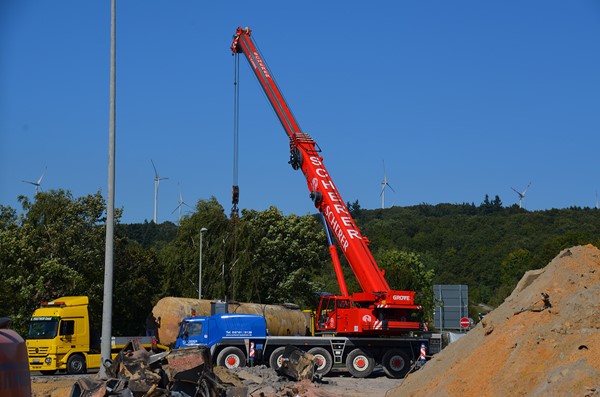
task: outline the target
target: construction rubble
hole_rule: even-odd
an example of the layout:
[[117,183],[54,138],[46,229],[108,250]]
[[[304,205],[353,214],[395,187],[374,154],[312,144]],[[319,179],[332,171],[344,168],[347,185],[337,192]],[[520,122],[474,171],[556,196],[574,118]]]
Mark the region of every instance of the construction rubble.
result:
[[107,379],[100,379],[97,375],[80,378],[72,387],[70,397],[103,397],[108,396],[131,397],[235,397],[258,396],[294,396],[301,395],[328,396],[328,393],[308,392],[316,387],[313,383],[317,361],[315,357],[291,346],[287,347],[283,357],[282,367],[278,372],[264,366],[229,369],[221,366],[213,367],[210,350],[201,346],[174,350],[153,355],[133,340],[124,348],[110,365],[106,366]]

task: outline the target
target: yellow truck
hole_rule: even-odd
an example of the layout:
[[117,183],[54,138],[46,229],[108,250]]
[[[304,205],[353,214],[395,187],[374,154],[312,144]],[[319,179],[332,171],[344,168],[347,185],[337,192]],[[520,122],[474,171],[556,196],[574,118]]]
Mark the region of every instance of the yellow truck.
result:
[[[59,371],[71,374],[86,373],[88,369],[100,369],[101,359],[99,339],[96,347],[93,340],[92,341],[88,309],[89,300],[87,296],[65,296],[50,302],[44,302],[34,312],[30,320],[28,334],[26,340],[30,371],[38,371],[46,375],[51,375]],[[159,345],[154,337],[133,336],[133,337],[111,337],[112,359],[130,341],[135,339],[148,350],[156,352],[168,350],[168,346]]]

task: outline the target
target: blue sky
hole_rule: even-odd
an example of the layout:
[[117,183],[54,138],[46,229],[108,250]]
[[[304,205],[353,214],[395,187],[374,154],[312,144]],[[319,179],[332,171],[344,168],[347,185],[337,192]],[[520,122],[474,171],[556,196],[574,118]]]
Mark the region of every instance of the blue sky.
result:
[[[345,202],[358,200],[363,208],[380,208],[384,161],[388,180],[396,192],[386,191],[386,207],[431,203],[481,203],[486,195],[499,195],[506,206],[519,202],[511,187],[521,190],[531,181],[524,205],[531,210],[595,205],[598,179],[600,136],[600,3],[596,1],[380,1],[228,2],[121,0],[117,2],[117,100],[116,207],[124,207],[123,223],[135,223],[153,219],[154,181],[153,160],[163,180],[159,189],[158,222],[178,220],[179,191],[187,205],[215,196],[229,214],[233,168],[233,87],[234,65],[229,46],[237,26],[251,26],[253,36],[302,128],[321,146],[325,163]],[[107,190],[109,101],[110,1],[4,0],[0,5],[0,204],[20,209],[18,195],[33,196],[34,187],[21,181],[36,181],[47,166],[41,189],[68,189],[77,197]],[[239,183],[241,208],[263,210],[274,204],[286,214],[314,213],[302,174],[288,166],[288,139],[245,60],[241,58]]]

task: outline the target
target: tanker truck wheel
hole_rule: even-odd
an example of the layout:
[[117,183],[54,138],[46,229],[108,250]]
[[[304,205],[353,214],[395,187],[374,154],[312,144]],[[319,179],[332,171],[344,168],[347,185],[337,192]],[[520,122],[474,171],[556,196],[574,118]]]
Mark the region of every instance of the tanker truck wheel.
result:
[[80,374],[86,372],[86,366],[85,359],[82,355],[78,354],[74,354],[68,358],[67,363],[67,374]]
[[239,348],[235,347],[226,347],[218,354],[217,359],[217,364],[226,367],[230,369],[234,368],[243,367],[246,365],[246,359],[245,355]]
[[331,371],[333,364],[333,360],[331,355],[325,348],[316,347],[309,350],[308,353],[314,355],[318,361],[318,365],[316,369],[315,373],[319,375],[325,375]]
[[365,378],[369,376],[373,371],[375,366],[375,360],[371,355],[364,351],[360,349],[355,349],[349,353],[346,359],[346,367],[349,372],[353,376],[357,378]]
[[269,366],[276,371],[282,368],[282,361],[284,350],[285,352],[285,347],[277,347],[271,354],[269,358]]
[[408,357],[406,353],[401,350],[396,349],[392,349],[385,353],[382,359],[382,363],[385,374],[390,378],[398,379],[404,377],[410,368],[410,362]]

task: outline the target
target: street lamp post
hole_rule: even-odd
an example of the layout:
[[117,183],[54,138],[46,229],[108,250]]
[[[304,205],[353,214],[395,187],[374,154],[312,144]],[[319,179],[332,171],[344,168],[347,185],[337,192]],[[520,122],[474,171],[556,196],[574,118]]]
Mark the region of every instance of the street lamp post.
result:
[[209,229],[203,228],[200,229],[199,251],[199,282],[198,299],[201,299],[202,293],[202,245],[203,233],[207,231]]

